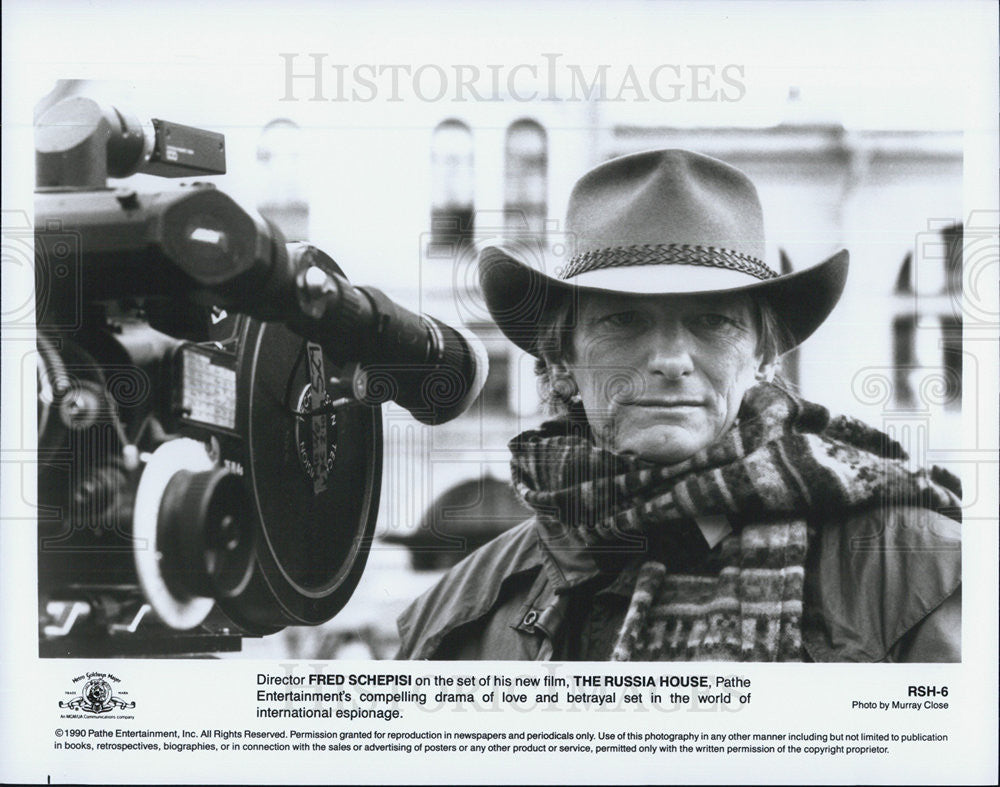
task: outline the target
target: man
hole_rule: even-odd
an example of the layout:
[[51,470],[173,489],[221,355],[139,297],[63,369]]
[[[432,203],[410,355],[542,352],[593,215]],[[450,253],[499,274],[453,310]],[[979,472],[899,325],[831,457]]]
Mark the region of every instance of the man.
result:
[[849,263],[846,251],[801,272],[779,276],[764,263],[763,219],[755,188],[743,173],[707,156],[672,150],[635,154],[604,163],[582,177],[571,195],[566,226],[577,252],[554,279],[521,262],[517,250],[494,245],[480,255],[480,281],[490,312],[507,337],[538,359],[537,370],[557,417],[511,441],[514,486],[537,516],[470,555],[400,616],[401,657],[449,659],[947,661],[959,660],[961,572],[957,520],[958,490],[948,473],[909,470],[901,446],[862,422],[832,415],[774,382],[780,356],[806,339],[829,316],[843,289]]

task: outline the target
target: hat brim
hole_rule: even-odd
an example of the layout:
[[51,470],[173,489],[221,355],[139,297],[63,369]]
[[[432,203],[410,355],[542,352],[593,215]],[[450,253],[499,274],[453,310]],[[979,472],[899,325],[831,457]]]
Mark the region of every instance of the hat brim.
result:
[[767,280],[748,282],[748,276],[732,270],[702,266],[684,266],[684,276],[671,277],[668,283],[662,273],[663,265],[641,265],[601,269],[581,274],[568,281],[549,276],[518,258],[518,250],[500,243],[482,248],[479,259],[479,278],[486,305],[498,326],[512,342],[533,355],[538,356],[537,334],[546,314],[574,294],[588,291],[640,295],[698,295],[743,293],[767,300],[790,333],[796,346],[810,336],[829,316],[843,292],[849,266],[849,253],[843,250],[814,266]]

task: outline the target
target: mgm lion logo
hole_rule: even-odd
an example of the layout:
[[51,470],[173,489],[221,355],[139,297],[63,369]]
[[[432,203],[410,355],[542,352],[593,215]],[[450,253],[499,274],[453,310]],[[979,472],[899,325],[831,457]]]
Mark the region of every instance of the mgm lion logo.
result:
[[60,702],[59,707],[95,714],[102,714],[118,708],[123,709],[130,709],[135,707],[135,702],[128,703],[114,697],[110,684],[101,677],[89,679],[83,686],[80,696],[68,702]]

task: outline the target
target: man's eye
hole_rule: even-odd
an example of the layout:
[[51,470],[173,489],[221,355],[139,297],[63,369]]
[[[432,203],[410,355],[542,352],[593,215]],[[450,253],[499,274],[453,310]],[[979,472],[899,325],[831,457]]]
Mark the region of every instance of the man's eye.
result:
[[726,315],[714,313],[705,313],[697,316],[696,320],[697,324],[705,328],[712,329],[718,329],[732,326],[736,327],[737,323]]
[[634,325],[638,320],[638,314],[634,311],[623,311],[606,315],[601,318],[601,323],[614,327],[624,328]]

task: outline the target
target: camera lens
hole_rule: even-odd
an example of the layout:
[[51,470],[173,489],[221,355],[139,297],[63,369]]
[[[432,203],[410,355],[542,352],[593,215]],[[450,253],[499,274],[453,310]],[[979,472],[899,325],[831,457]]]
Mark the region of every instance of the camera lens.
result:
[[254,530],[247,493],[240,478],[223,467],[201,472],[179,471],[170,479],[164,492],[157,523],[157,541],[161,552],[160,567],[168,587],[179,597],[201,596],[215,599],[232,597],[242,591],[249,580],[253,565],[254,547]]

